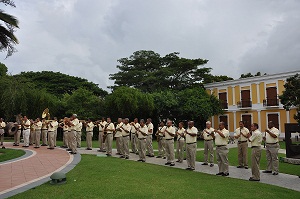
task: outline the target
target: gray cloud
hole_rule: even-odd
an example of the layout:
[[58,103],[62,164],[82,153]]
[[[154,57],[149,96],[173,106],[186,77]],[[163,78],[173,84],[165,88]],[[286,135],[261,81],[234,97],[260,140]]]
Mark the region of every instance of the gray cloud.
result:
[[286,1],[260,0],[247,1],[235,0],[218,1],[214,0],[164,0],[141,1],[137,0],[100,0],[52,0],[37,0],[27,1],[15,0],[17,8],[4,7],[8,12],[18,17],[20,21],[20,29],[16,34],[20,41],[17,54],[4,60],[6,54],[2,53],[0,59],[9,67],[9,71],[14,74],[23,71],[53,70],[85,78],[99,84],[103,89],[114,83],[108,80],[108,75],[117,71],[116,67],[118,58],[130,56],[134,51],[143,49],[156,51],[162,55],[172,52],[180,52],[183,57],[210,59],[208,66],[213,68],[213,74],[223,74],[238,78],[241,73],[260,71],[270,73],[299,69],[300,28],[296,25],[300,23],[300,2],[295,0]]

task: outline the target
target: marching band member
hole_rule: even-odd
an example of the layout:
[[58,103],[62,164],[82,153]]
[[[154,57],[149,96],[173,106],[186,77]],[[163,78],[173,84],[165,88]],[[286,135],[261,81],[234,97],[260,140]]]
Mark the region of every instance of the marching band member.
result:
[[35,142],[35,136],[36,136],[34,124],[36,122],[32,120],[30,120],[30,124],[31,122],[30,127],[30,137],[29,141],[30,139],[29,145],[33,145]]
[[40,148],[40,138],[41,134],[42,122],[41,123],[40,118],[37,118],[35,124],[34,122],[35,134],[35,147],[33,148]]
[[139,119],[135,118],[133,123],[131,123],[131,147],[132,153],[136,153],[135,154],[137,153],[137,149],[138,139],[136,133],[137,130],[136,129],[140,127],[138,121],[138,120]]
[[24,146],[22,147],[29,147],[29,143],[30,129],[30,122],[27,117],[28,116],[24,116],[23,119],[23,124],[22,122],[23,128],[23,132]]
[[166,155],[165,148],[165,141],[164,136],[163,134],[166,128],[166,127],[163,121],[161,122],[160,123],[158,129],[156,133],[156,135],[158,139],[158,156],[155,158],[161,158],[165,159],[166,158],[165,155]]
[[252,153],[251,154],[251,165],[252,177],[249,178],[249,181],[260,181],[260,168],[261,150],[262,134],[258,129],[259,127],[257,123],[253,123],[251,126],[251,135],[250,133],[248,134],[249,138],[249,142],[251,142]]
[[69,142],[68,137],[69,137],[68,133],[70,132],[70,127],[68,126],[69,120],[69,118],[65,117],[62,124],[60,125],[62,125],[63,133],[63,144],[62,148],[70,148],[69,146]]
[[54,117],[54,124],[53,122],[54,126],[54,147],[56,147],[57,135],[57,131],[59,124],[57,118],[58,117]]
[[191,171],[195,170],[196,153],[197,149],[197,136],[198,130],[195,126],[194,128],[194,123],[193,121],[189,121],[188,123],[188,127],[185,132],[186,148],[186,156],[188,168],[187,166],[186,170],[191,170]]
[[77,154],[77,145],[76,130],[78,123],[79,125],[79,120],[77,119],[77,115],[75,114],[73,114],[71,118],[71,120],[69,126],[70,128],[69,137],[68,139],[70,140],[69,143],[71,151],[70,153],[73,154]]
[[48,124],[46,123],[46,119],[43,119],[42,122],[42,145],[40,146],[47,146],[47,136]]
[[92,150],[92,144],[93,130],[95,126],[91,119],[88,119],[88,122],[86,124],[86,136],[87,148],[85,149],[89,150]]
[[206,123],[206,129],[203,130],[204,146],[204,163],[201,165],[208,165],[208,152],[209,154],[209,159],[210,167],[213,167],[214,165],[214,158],[213,141],[213,137],[210,135],[214,133],[214,129],[212,128],[211,127],[211,123],[212,122],[208,121]]
[[107,123],[108,122],[106,122],[104,117],[102,117],[102,118],[98,125],[99,129],[99,134],[98,138],[99,142],[99,146],[100,150],[97,151],[101,152],[105,152],[105,148],[104,135],[104,128]]
[[185,129],[182,127],[184,126],[183,122],[180,122],[178,125],[179,128],[178,129],[176,133],[177,140],[176,147],[176,152],[178,160],[176,162],[182,163],[183,162],[184,154],[184,148],[185,140],[184,135]]
[[0,137],[1,147],[3,145],[4,139],[4,129],[6,125],[4,121],[3,122],[3,118],[0,118]]
[[19,146],[21,133],[22,129],[22,128],[21,124],[15,124],[15,126],[19,129],[17,131],[14,135],[14,142],[13,146]]
[[122,156],[124,154],[122,150],[122,140],[123,142],[122,133],[121,126],[123,125],[122,118],[118,118],[117,124],[115,129],[115,133],[114,137],[116,138],[116,145],[117,151],[117,155],[121,155]]
[[129,119],[127,118],[124,119],[124,124],[120,127],[122,131],[121,130],[122,136],[122,150],[123,154],[120,158],[130,159],[129,158],[129,149],[130,133],[131,127],[129,123]]
[[82,131],[83,124],[80,120],[78,124],[76,127],[76,147],[79,148],[81,147],[81,143]]
[[145,122],[142,118],[140,121],[140,128],[138,128],[136,133],[137,133],[139,141],[138,148],[139,156],[139,160],[136,161],[138,161],[145,162],[146,160],[145,156],[146,150],[146,139],[148,132],[148,128],[145,124]]
[[146,140],[147,142],[146,141],[147,151],[147,155],[145,156],[154,157],[154,153],[153,149],[152,140],[153,131],[154,127],[152,123],[152,119],[150,117],[149,119],[148,117],[147,122],[146,124],[148,128],[148,132]]
[[175,129],[172,125],[172,121],[168,120],[170,121],[167,121],[167,126],[164,132],[164,136],[166,141],[165,142],[165,146],[167,159],[167,163],[164,164],[166,165],[175,166],[174,159],[175,161],[174,152],[174,143]]
[[47,149],[53,150],[54,148],[54,135],[55,125],[55,121],[50,121],[48,124],[48,135],[49,141],[48,139],[49,145],[49,147]]
[[244,128],[244,123],[245,122],[241,121],[239,123],[239,128],[236,129],[234,134],[234,138],[238,140],[238,145],[237,143],[238,149],[238,159],[239,165],[236,167],[239,168],[243,168],[248,169],[248,135],[250,134],[248,129],[245,126]]
[[113,138],[113,134],[115,130],[114,124],[111,122],[111,118],[107,118],[107,123],[104,128],[104,132],[106,144],[106,150],[107,154],[105,155],[109,156],[112,156],[112,146]]
[[219,125],[219,129],[214,131],[215,133],[210,135],[213,136],[215,138],[216,152],[218,165],[219,169],[219,173],[215,174],[217,175],[228,176],[229,174],[229,170],[228,153],[229,151],[227,147],[229,135],[229,131],[226,129],[225,128],[225,124],[224,122],[220,122]]

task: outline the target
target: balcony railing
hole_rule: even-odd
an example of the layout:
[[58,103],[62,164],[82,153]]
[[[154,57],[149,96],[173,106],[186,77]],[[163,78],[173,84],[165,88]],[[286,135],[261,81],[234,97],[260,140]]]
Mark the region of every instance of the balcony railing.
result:
[[275,106],[279,106],[279,99],[278,98],[274,98],[272,99],[264,99],[263,102],[263,106],[266,107]]
[[228,109],[228,103],[226,102],[221,102],[221,105],[222,109]]
[[252,101],[250,100],[244,100],[237,102],[237,107],[240,108],[251,108],[252,106]]

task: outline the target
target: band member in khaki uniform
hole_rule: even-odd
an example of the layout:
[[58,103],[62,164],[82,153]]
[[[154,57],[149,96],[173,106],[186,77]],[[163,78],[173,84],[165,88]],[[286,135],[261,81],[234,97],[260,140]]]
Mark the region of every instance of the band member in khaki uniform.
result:
[[43,119],[42,122],[42,145],[40,146],[47,146],[47,138],[48,124],[47,124],[45,119]]
[[88,122],[86,124],[86,136],[87,148],[85,149],[89,150],[92,150],[92,144],[93,130],[95,126],[91,119],[88,119]]
[[30,126],[30,140],[29,145],[33,145],[35,142],[35,136],[36,136],[34,124],[36,122],[34,120],[30,120],[31,125]]
[[[271,121],[269,122],[268,123],[268,129],[265,130],[265,135],[264,139],[266,143],[266,153],[267,165],[267,169],[262,173],[271,173],[274,175],[278,175],[279,170],[278,151],[280,147],[279,144],[279,136],[280,134],[278,129],[276,128],[275,127],[273,122]],[[273,174],[272,172],[273,169]]]
[[63,134],[63,144],[62,148],[69,148],[69,144],[68,137],[69,135],[68,134],[70,131],[70,127],[68,126],[69,120],[69,118],[65,117],[62,124]]
[[135,129],[134,125],[138,125],[137,129],[138,127],[139,129],[139,125],[137,117],[136,119],[135,117],[134,122],[131,123],[131,147],[132,153],[137,153],[137,149],[138,139],[136,135],[136,127]]
[[30,122],[27,117],[28,116],[24,116],[23,119],[23,132],[24,146],[22,147],[29,147],[29,143],[30,129]]
[[213,141],[213,136],[212,138],[211,134],[214,134],[214,130],[215,129],[211,128],[211,123],[212,122],[208,121],[206,123],[206,129],[203,130],[204,148],[204,163],[201,165],[208,165],[208,156],[209,154],[209,159],[210,167],[213,167],[214,165],[214,158]]
[[257,123],[253,123],[251,126],[251,136],[249,133],[249,142],[251,142],[252,153],[251,154],[251,165],[252,177],[249,178],[250,181],[260,181],[260,168],[261,150],[262,134],[258,129],[259,127]]
[[138,155],[139,155],[138,148],[140,147],[138,146],[140,142],[139,142],[137,130],[140,128],[140,123],[139,123],[137,118],[135,118],[133,123],[131,123],[132,127],[132,129],[130,130],[135,131],[135,140],[136,146],[135,150],[136,148],[135,154]]
[[98,125],[99,131],[98,139],[99,143],[99,147],[101,149],[97,151],[101,152],[105,152],[105,142],[103,142],[104,138],[104,128],[107,123],[108,122],[106,122],[104,117],[102,117],[102,118]]
[[4,139],[4,129],[6,125],[4,121],[3,122],[3,118],[0,118],[0,137],[1,147],[3,145]]
[[48,139],[49,143],[49,147],[46,149],[50,149],[53,150],[54,148],[54,135],[55,125],[55,121],[50,121],[48,124],[48,135],[49,141]]
[[41,134],[42,122],[41,123],[40,118],[37,118],[35,124],[34,122],[35,134],[35,147],[33,148],[40,148],[40,138]]
[[189,121],[188,123],[188,127],[185,132],[186,148],[186,156],[188,168],[187,166],[186,170],[195,170],[196,155],[197,147],[197,136],[198,130],[195,126],[194,128],[194,123],[193,121]]
[[56,147],[57,135],[57,131],[59,123],[58,124],[57,117],[54,117],[54,124],[53,122],[54,126],[54,147]]
[[13,146],[19,146],[21,133],[22,126],[19,124],[15,124],[15,126],[19,129],[17,131],[14,135],[14,142]]
[[122,154],[121,158],[129,159],[129,149],[130,135],[131,125],[129,124],[129,120],[130,119],[126,118],[125,117],[123,125],[120,127],[122,131],[122,148],[123,156]]
[[142,118],[140,121],[140,127],[141,128],[137,129],[137,133],[139,141],[138,148],[139,156],[139,160],[136,161],[138,161],[145,162],[146,160],[145,156],[146,150],[146,139],[148,132],[148,128],[145,124],[145,122]]
[[164,164],[166,165],[175,166],[175,162],[174,147],[174,142],[175,132],[176,134],[175,129],[172,125],[172,121],[168,120],[170,121],[167,121],[167,126],[164,132],[164,136],[166,141],[165,142],[165,146],[167,159],[167,163]]
[[112,146],[113,138],[113,134],[115,130],[114,124],[111,122],[111,118],[107,118],[107,123],[104,128],[104,133],[106,137],[105,141],[106,143],[106,150],[107,154],[105,155],[110,156],[112,155]]
[[71,152],[69,153],[74,154],[78,153],[77,152],[77,139],[76,130],[78,123],[79,125],[79,120],[77,119],[77,115],[75,114],[73,114],[71,118],[70,127],[71,131],[69,133],[70,144]]
[[81,146],[81,141],[82,133],[82,129],[83,125],[81,121],[79,121],[78,125],[76,127],[76,144],[77,148],[80,148]]
[[122,123],[123,119],[122,118],[118,118],[117,124],[115,129],[115,133],[114,137],[116,138],[116,145],[117,153],[115,154],[119,155],[123,155],[124,154],[122,150],[122,144],[123,146],[122,140],[123,142],[122,131],[121,126],[123,125],[123,121]]
[[152,138],[154,127],[152,123],[152,119],[150,118],[147,119],[147,124],[146,124],[148,128],[148,132],[146,140],[147,154],[147,155],[145,156],[154,157],[154,154],[152,142]]
[[183,162],[184,154],[184,150],[185,140],[184,135],[185,129],[182,127],[184,126],[183,122],[180,122],[178,126],[179,127],[176,133],[177,138],[176,151],[177,156],[178,160],[176,162],[182,163]]
[[166,155],[165,148],[165,141],[164,136],[163,134],[166,128],[166,127],[163,121],[161,122],[160,123],[158,129],[156,133],[156,135],[158,138],[158,156],[155,158],[164,158],[164,160]]
[[244,128],[244,123],[245,122],[241,121],[239,123],[239,128],[236,129],[234,134],[234,138],[238,140],[238,159],[239,165],[236,167],[239,168],[243,168],[248,169],[248,143],[249,131],[245,126]]
[[225,124],[224,122],[220,122],[218,131],[217,129],[214,134],[210,134],[215,138],[216,151],[217,159],[219,169],[219,173],[215,174],[217,175],[228,176],[229,174],[229,169],[228,154],[229,150],[227,147],[229,136],[229,131],[225,129]]

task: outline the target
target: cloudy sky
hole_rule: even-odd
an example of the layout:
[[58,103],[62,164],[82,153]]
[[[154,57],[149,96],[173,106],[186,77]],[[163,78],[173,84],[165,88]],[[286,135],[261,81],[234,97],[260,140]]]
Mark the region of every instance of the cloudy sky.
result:
[[155,0],[25,0],[15,0],[16,8],[5,7],[1,8],[20,19],[20,28],[16,33],[20,43],[17,47],[18,52],[5,60],[5,53],[0,53],[0,61],[7,65],[10,73],[15,74],[24,71],[32,71],[51,70],[85,78],[98,84],[102,89],[114,83],[108,79],[109,74],[117,72],[116,65],[119,58],[130,56],[136,50],[152,50],[163,55],[173,52],[180,52],[181,57],[209,59],[209,63],[205,66],[213,68],[213,75],[226,75],[236,78],[242,73],[259,71],[269,73],[288,71],[300,69],[300,0],[294,0]]

